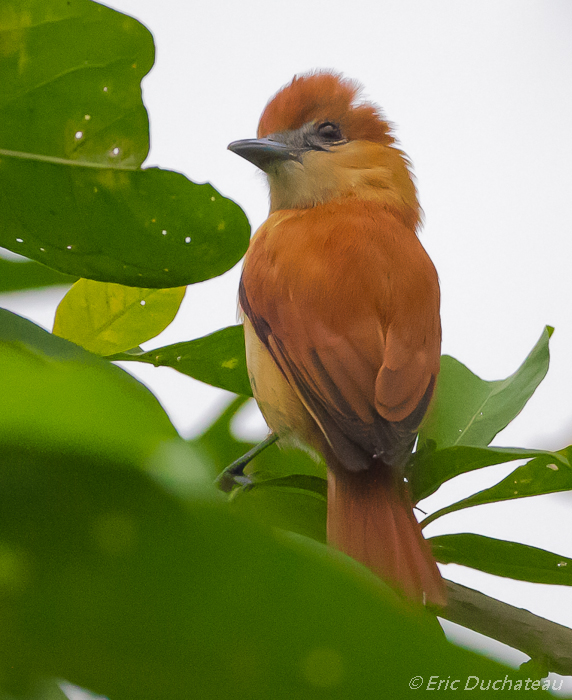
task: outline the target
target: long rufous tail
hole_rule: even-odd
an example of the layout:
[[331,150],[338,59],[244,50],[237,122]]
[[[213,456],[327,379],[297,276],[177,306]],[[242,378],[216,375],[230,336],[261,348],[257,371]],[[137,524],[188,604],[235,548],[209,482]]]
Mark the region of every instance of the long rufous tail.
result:
[[364,564],[390,585],[405,594],[408,598],[441,606],[446,604],[445,585],[427,542],[422,536],[421,529],[413,514],[410,500],[405,488],[390,474],[391,470],[379,461],[373,468],[358,472],[350,472],[344,469],[328,470],[328,514],[327,527],[328,541],[340,550]]

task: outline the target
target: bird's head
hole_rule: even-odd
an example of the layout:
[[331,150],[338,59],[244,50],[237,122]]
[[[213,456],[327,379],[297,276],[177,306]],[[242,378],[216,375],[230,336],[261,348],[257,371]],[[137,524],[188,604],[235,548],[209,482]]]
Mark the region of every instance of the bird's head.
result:
[[229,149],[248,160],[265,172],[270,184],[271,211],[282,209],[307,208],[335,199],[349,197],[382,201],[388,206],[409,209],[418,213],[416,192],[405,155],[397,148],[388,123],[377,106],[360,100],[361,87],[356,83],[332,72],[316,72],[296,77],[273,97],[264,110],[258,128],[258,138],[236,141],[229,145]]

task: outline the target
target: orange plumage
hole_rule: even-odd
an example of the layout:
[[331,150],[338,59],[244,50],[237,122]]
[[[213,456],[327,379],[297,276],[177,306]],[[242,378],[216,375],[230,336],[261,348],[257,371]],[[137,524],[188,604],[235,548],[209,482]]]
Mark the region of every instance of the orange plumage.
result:
[[267,172],[270,185],[271,214],[254,236],[245,260],[240,289],[240,302],[244,315],[248,367],[254,394],[271,430],[287,442],[309,447],[323,456],[328,467],[328,541],[366,565],[411,598],[443,604],[444,586],[436,565],[414,517],[402,473],[434,389],[440,358],[439,288],[435,269],[416,236],[421,214],[405,155],[396,147],[388,124],[375,106],[359,102],[359,86],[332,73],[318,73],[297,77],[271,100],[261,117],[257,140],[235,142],[229,147]]

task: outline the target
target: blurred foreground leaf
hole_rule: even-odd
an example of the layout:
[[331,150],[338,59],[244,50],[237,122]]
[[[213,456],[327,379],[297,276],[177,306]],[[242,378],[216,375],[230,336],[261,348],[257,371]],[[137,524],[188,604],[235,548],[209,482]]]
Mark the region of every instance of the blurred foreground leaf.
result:
[[0,441],[6,445],[21,445],[30,450],[44,448],[54,450],[64,447],[69,450],[88,451],[93,455],[121,456],[128,461],[141,460],[154,453],[161,443],[178,438],[177,433],[156,398],[140,383],[124,371],[67,341],[53,336],[29,321],[0,308]]
[[423,611],[414,612],[401,605],[366,570],[326,547],[278,536],[247,519],[230,514],[228,505],[209,496],[197,497],[187,505],[163,491],[149,475],[112,460],[60,451],[56,454],[17,446],[0,452],[0,553],[4,566],[0,598],[3,620],[0,636],[0,669],[5,680],[46,675],[64,678],[114,699],[184,700],[194,688],[206,699],[235,697],[256,700],[328,697],[376,699],[390,692],[393,698],[405,696],[411,676],[478,675],[485,678],[519,678],[517,673],[447,644],[435,620]]
[[186,287],[167,289],[146,289],[80,279],[68,292],[59,304],[55,318],[53,333],[75,343],[96,354],[104,356],[125,351],[156,336],[166,328],[173,320],[185,295]]
[[0,689],[0,700],[68,700],[68,697],[61,688],[58,682],[54,679],[35,679],[32,683],[30,687],[16,689],[16,694],[4,692]]

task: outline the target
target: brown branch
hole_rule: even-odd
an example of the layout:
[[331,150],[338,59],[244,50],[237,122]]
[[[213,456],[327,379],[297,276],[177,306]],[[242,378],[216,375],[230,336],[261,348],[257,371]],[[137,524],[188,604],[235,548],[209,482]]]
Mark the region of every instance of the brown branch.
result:
[[525,653],[550,671],[563,675],[572,675],[572,629],[537,616],[526,610],[515,607],[487,596],[477,591],[452,582],[447,581],[448,604],[446,608],[439,611],[438,616],[502,642]]

